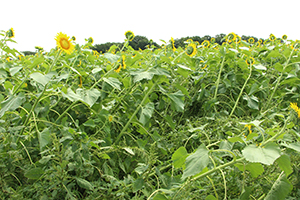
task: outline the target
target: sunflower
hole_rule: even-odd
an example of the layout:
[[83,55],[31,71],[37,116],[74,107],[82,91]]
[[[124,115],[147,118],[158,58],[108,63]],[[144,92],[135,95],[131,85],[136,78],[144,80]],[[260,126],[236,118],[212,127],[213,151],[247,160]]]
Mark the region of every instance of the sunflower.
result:
[[249,64],[253,65],[255,62],[254,58],[252,57],[250,57],[247,59],[246,60],[247,65],[251,65]]
[[10,28],[6,33],[6,34],[9,38],[13,38],[15,35],[13,28]]
[[252,44],[255,42],[255,39],[252,37],[248,39],[248,42]]
[[57,47],[61,49],[67,53],[68,54],[72,54],[70,53],[74,50],[74,46],[71,42],[71,40],[65,33],[64,35],[61,31],[60,33],[58,33],[55,39],[57,44]]
[[194,43],[192,43],[188,45],[185,52],[188,56],[193,57],[195,54],[196,56],[197,51],[196,46]]
[[276,37],[272,34],[270,34],[269,39],[271,41],[275,41]]
[[132,31],[128,31],[126,32],[125,33],[125,37],[130,41],[132,41],[133,40],[135,36],[133,32]]
[[290,103],[290,107],[298,114],[298,118],[300,118],[300,110],[298,106],[297,107],[297,103]]
[[193,43],[193,40],[192,39],[188,39],[187,41],[186,39],[186,42],[191,43]]
[[216,39],[212,37],[210,40],[211,43],[215,43]]
[[123,69],[126,69],[125,59],[125,55],[122,55],[121,60],[121,64],[123,67]]
[[240,36],[236,35],[236,40],[235,41],[236,43],[240,43],[242,39],[241,38]]
[[287,40],[287,35],[283,35],[282,38],[283,40]]
[[176,49],[174,44],[175,44],[173,37],[172,36],[170,41],[171,41],[173,51],[177,50]]
[[226,37],[226,39],[229,43],[229,41],[235,41],[237,36],[236,34],[232,32],[233,33],[229,33]]
[[115,72],[119,73],[122,67],[121,63],[118,68],[114,70]]
[[258,43],[262,44],[260,43],[263,43],[263,41],[264,40],[260,39],[259,38]]
[[88,43],[91,43],[91,45],[94,41],[92,37],[89,37],[88,39]]
[[292,49],[298,49],[300,46],[300,41],[298,40],[296,40],[291,46]]
[[204,46],[204,48],[208,48],[210,44],[211,43],[207,40],[205,40],[200,44]]
[[70,38],[74,41],[77,39],[75,38],[77,37],[73,36]]

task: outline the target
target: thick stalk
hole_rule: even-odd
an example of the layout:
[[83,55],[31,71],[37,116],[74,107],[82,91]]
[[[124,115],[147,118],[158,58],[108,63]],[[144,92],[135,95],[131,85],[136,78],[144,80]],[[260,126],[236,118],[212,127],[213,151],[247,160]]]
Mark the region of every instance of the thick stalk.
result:
[[221,75],[223,68],[225,60],[225,56],[224,55],[221,63],[221,66],[219,71],[218,78],[216,82],[216,87],[214,97],[214,99],[216,99],[219,85],[220,81]]
[[145,102],[156,86],[159,79],[152,85],[152,86],[148,91],[144,97],[142,101],[137,108],[134,113],[133,113],[128,121],[121,131],[117,138],[116,139],[114,143],[117,144],[121,138],[124,134],[131,122],[134,118]]
[[250,70],[249,75],[244,84],[235,103],[235,104],[229,116],[229,118],[231,117],[235,110],[239,101],[240,97],[241,97],[244,90],[247,84],[247,83],[249,80],[251,76],[252,70],[252,64],[250,64]]
[[269,98],[265,108],[267,109],[269,105],[272,100],[275,93],[278,87],[283,76],[283,73],[288,65],[289,62],[294,51],[295,50],[292,50],[287,61],[284,66],[282,71],[276,83],[275,88],[274,88],[270,98]]

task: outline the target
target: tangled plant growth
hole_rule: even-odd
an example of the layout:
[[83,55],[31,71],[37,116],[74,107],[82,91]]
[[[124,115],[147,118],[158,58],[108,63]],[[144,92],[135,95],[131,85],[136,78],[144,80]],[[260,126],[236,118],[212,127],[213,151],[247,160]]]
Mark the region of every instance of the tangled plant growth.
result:
[[299,41],[287,40],[287,35],[278,40],[273,34],[263,43],[252,40],[244,41],[234,33],[227,34],[222,45],[215,44],[213,38],[200,44],[191,40],[186,41],[186,48],[175,48],[173,38],[160,49],[154,49],[150,46],[142,51],[135,51],[128,44],[135,36],[129,31],[125,33],[125,42],[122,48],[112,46],[108,53],[101,54],[88,49],[94,41],[90,36],[85,45],[81,46],[75,43],[76,38],[60,33],[55,37],[57,48],[45,53],[40,47],[35,55],[25,57],[8,45],[15,33],[12,28],[9,32],[1,31],[0,90],[1,109],[0,114],[0,193],[2,198],[49,199],[213,199],[296,199],[300,197],[299,161],[300,144],[299,126],[300,110],[297,105],[299,98],[299,72],[300,66]]

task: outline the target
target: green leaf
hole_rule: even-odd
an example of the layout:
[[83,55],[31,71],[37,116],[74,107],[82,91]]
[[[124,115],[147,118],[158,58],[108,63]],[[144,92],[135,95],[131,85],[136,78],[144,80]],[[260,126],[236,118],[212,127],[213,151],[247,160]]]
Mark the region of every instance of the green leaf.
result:
[[246,187],[245,190],[240,196],[239,200],[249,200],[250,198],[252,187]]
[[255,64],[253,65],[255,69],[262,70],[267,70],[267,68],[261,64]]
[[184,97],[183,93],[180,90],[175,93],[167,94],[169,93],[165,94],[170,98],[172,102],[171,106],[174,108],[175,108],[175,110],[179,112],[183,112],[184,110]]
[[153,197],[153,200],[168,200],[168,199],[164,194],[158,193]]
[[38,137],[40,146],[40,150],[44,149],[42,148],[44,147],[52,141],[51,138],[50,132],[48,128],[45,128],[42,132],[38,132]]
[[150,103],[146,104],[146,106],[141,108],[141,111],[139,120],[143,125],[144,127],[148,122],[149,120],[152,116],[154,109],[154,103],[152,102],[148,102]]
[[43,85],[44,86],[50,81],[52,77],[55,73],[53,72],[47,73],[49,74],[44,75],[38,72],[33,72],[35,73],[30,74],[30,78],[31,78],[37,82]]
[[181,147],[179,148],[173,153],[172,158],[173,164],[175,168],[185,168],[184,166],[186,159],[188,155],[187,150],[186,151],[185,147]]
[[247,101],[247,106],[250,108],[257,110],[259,110],[259,104],[258,106],[259,101],[258,98],[252,95],[252,96],[245,95],[244,94],[243,99]]
[[135,180],[133,184],[133,191],[134,193],[143,188],[144,182],[143,178],[139,178]]
[[276,63],[274,66],[274,67],[277,71],[282,72],[283,71],[283,67],[280,63]]
[[38,179],[44,174],[44,170],[40,169],[42,168],[36,167],[38,168],[33,168],[26,171],[24,175],[26,177],[29,179]]
[[84,179],[77,177],[75,177],[76,180],[78,185],[82,188],[89,190],[93,190],[94,188],[94,186],[88,181]]
[[278,164],[280,168],[280,169],[284,171],[286,176],[287,176],[293,172],[293,167],[292,169],[291,164],[290,157],[288,155],[284,154],[280,156],[276,161]]
[[121,90],[120,84],[121,85],[122,84],[118,79],[111,77],[107,78],[103,78],[104,82],[108,83],[110,85],[114,88],[120,90]]
[[11,76],[13,76],[23,68],[24,67],[13,67],[9,69],[10,71]]
[[6,100],[2,102],[1,103],[0,118],[4,115],[6,111],[13,111],[23,104],[24,100],[25,102],[25,97],[23,93],[19,93],[17,96],[13,95],[12,95]]
[[209,158],[208,153],[209,152],[204,144],[202,144],[196,151],[196,152],[190,155],[186,158],[186,168],[183,173],[182,178],[183,179],[187,178],[187,177],[195,175],[199,173],[207,166],[209,162]]
[[177,71],[179,74],[186,78],[192,73],[192,70],[189,68],[183,65],[178,64],[177,67],[178,65]]
[[244,164],[239,163],[234,165],[241,171],[248,170],[253,178],[255,178],[262,174],[264,171],[264,170],[263,166],[259,163],[249,163],[244,166]]
[[267,195],[264,200],[282,200],[286,198],[287,196],[291,191],[293,187],[291,183],[288,180],[284,174],[280,174],[278,178],[273,185],[271,189]]
[[153,72],[145,71],[138,70],[138,71],[133,72],[129,73],[134,76],[133,81],[135,83],[140,81],[144,79],[149,80],[151,80],[153,78],[154,74]]
[[120,60],[120,56],[118,55],[117,55],[110,53],[104,53],[104,56],[107,60],[108,58],[108,62],[109,60],[112,64],[118,61],[119,58]]
[[91,107],[92,107],[99,97],[100,96],[100,92],[96,89],[95,88],[91,89],[86,89],[78,88],[75,94],[71,88],[68,88],[67,91],[67,93],[61,92],[63,96],[63,97],[67,98],[71,101],[73,102],[76,101],[81,101],[87,104]]
[[36,57],[31,65],[29,65],[29,68],[35,67],[41,63],[44,62],[44,57],[37,57],[37,59]]
[[295,142],[297,143],[283,144],[282,145],[286,147],[294,150],[300,152],[300,142]]
[[279,146],[274,143],[269,143],[265,146],[261,147],[262,146],[257,146],[254,144],[252,144],[244,148],[244,150],[242,150],[242,153],[246,160],[250,162],[259,162],[268,165],[274,164],[272,163],[279,157],[281,152]]
[[244,141],[239,137],[232,137],[227,139],[229,140],[227,141],[234,143],[235,142],[239,142],[244,143]]
[[217,200],[217,198],[216,197],[212,195],[208,195],[205,199],[206,200]]
[[136,155],[135,154],[132,150],[132,149],[128,147],[126,147],[122,148],[130,154],[132,155]]

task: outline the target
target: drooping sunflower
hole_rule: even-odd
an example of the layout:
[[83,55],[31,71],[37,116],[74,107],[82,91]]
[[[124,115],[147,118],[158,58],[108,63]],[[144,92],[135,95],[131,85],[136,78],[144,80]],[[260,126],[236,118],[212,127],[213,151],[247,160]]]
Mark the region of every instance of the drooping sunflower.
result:
[[283,35],[282,38],[283,40],[287,40],[288,35],[287,37],[287,35]]
[[10,28],[6,33],[7,37],[12,38],[16,35],[15,34],[13,28]]
[[196,55],[197,51],[196,46],[194,43],[190,43],[187,47],[185,53],[190,57],[194,57],[192,56]]
[[276,37],[272,34],[270,34],[269,39],[271,41],[275,41],[276,39]]
[[132,31],[128,31],[126,32],[125,33],[125,37],[130,41],[132,41],[133,40],[135,36],[133,32]]
[[68,54],[72,54],[71,53],[74,49],[74,44],[72,44],[71,39],[67,35],[62,33],[61,31],[60,33],[58,33],[55,39],[57,44],[57,47],[61,49]]
[[88,43],[91,43],[91,45],[94,41],[92,37],[89,37],[88,39]]

